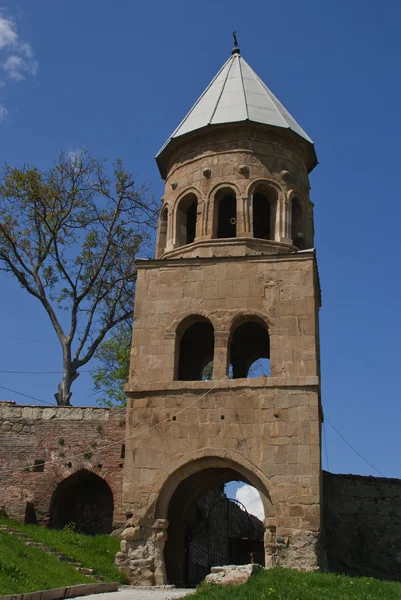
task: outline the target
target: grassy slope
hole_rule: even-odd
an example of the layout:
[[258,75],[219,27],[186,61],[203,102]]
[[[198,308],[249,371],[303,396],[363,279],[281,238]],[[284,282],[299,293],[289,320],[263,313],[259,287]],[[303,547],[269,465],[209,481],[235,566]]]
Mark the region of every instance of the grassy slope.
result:
[[341,575],[313,573],[302,573],[285,569],[276,568],[258,573],[249,583],[243,586],[222,588],[218,586],[210,586],[202,584],[195,595],[190,597],[196,600],[401,600],[401,583],[391,582],[384,582],[369,578],[353,578]]
[[32,539],[68,556],[74,558],[77,562],[81,562],[85,567],[94,569],[96,574],[103,575],[106,581],[125,582],[125,576],[114,564],[115,554],[119,551],[120,543],[119,539],[108,535],[90,536],[76,533],[70,530],[55,530],[33,525],[23,525],[16,521],[12,521],[0,517],[0,524],[9,526],[22,532]]
[[94,580],[81,574],[71,566],[50,555],[44,553],[38,549],[29,547],[16,537],[0,531],[0,594],[6,594],[28,592],[82,583],[93,583]]

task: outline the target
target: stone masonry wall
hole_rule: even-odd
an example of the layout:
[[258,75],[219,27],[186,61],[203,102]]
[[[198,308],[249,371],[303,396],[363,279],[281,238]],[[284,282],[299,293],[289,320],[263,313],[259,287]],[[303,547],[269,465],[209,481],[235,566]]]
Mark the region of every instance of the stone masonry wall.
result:
[[[4,510],[9,517],[24,520],[28,506],[40,524],[47,524],[49,520],[51,498],[58,485],[71,475],[83,469],[100,476],[109,486],[113,494],[114,506],[113,526],[117,527],[126,521],[122,509],[122,497],[124,453],[123,448],[125,433],[125,409],[114,409],[83,407],[49,407],[18,405],[14,402],[0,401],[0,509]],[[32,467],[36,461],[44,461],[44,469],[39,465]]]
[[323,472],[323,515],[328,564],[330,570],[360,576],[371,576],[379,578],[401,580],[401,480],[353,475],[340,475]]

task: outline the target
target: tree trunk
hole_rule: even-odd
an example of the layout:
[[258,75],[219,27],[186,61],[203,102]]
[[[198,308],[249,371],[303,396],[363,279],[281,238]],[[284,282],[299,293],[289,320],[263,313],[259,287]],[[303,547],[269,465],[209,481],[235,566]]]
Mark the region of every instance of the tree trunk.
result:
[[71,350],[69,345],[63,347],[63,377],[61,381],[58,386],[58,392],[54,395],[58,406],[71,406],[70,401],[71,395],[72,397],[72,392],[70,391],[72,383],[78,378],[79,374],[76,370],[75,366],[73,366],[71,359]]

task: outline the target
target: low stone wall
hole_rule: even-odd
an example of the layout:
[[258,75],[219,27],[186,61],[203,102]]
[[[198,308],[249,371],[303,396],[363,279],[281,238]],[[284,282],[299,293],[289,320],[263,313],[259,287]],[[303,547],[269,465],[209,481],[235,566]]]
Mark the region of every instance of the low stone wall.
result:
[[51,502],[53,494],[61,482],[78,472],[83,476],[87,472],[97,475],[107,483],[112,493],[114,506],[113,519],[113,527],[118,527],[126,523],[122,507],[123,470],[125,449],[125,409],[115,409],[84,407],[46,407],[26,405],[18,405],[14,402],[0,401],[0,510],[4,510],[9,517],[44,524],[49,523]]
[[359,576],[370,576],[385,579],[401,580],[401,480],[353,475],[340,475],[323,472],[323,518],[329,570]]

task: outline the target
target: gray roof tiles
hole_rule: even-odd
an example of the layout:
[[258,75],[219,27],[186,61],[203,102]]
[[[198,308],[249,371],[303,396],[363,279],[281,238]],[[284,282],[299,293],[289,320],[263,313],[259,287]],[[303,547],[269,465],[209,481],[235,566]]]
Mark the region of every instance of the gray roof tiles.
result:
[[243,58],[240,54],[234,53],[226,62],[160,151],[158,157],[170,141],[183,135],[210,125],[248,121],[289,129],[296,133],[309,143],[314,144],[309,137]]

